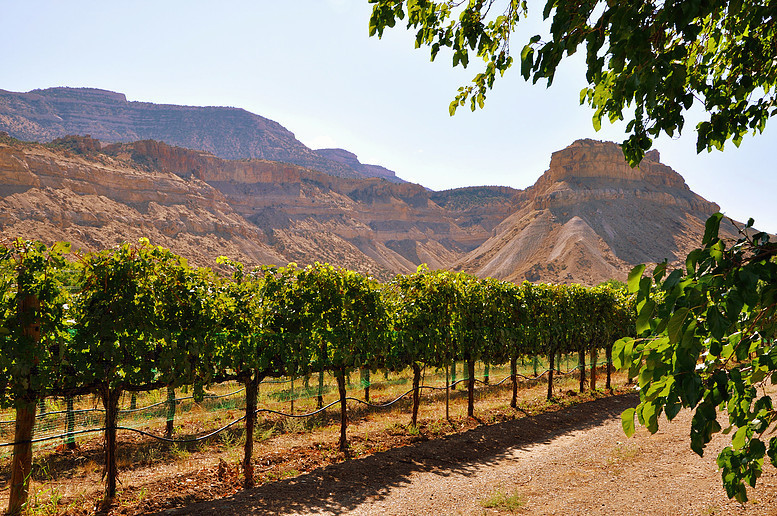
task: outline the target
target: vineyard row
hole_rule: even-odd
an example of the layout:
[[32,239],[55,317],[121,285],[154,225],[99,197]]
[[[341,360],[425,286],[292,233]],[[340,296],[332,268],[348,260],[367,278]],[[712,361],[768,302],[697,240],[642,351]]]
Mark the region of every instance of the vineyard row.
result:
[[0,404],[17,409],[9,514],[19,513],[27,497],[36,402],[47,396],[70,397],[90,393],[100,396],[106,415],[106,503],[116,494],[116,420],[121,393],[192,386],[195,399],[201,399],[208,385],[229,380],[241,382],[246,388],[244,469],[246,486],[253,485],[252,451],[257,386],[264,378],[302,376],[328,371],[336,378],[341,410],[340,448],[347,448],[345,377],[353,371],[399,370],[410,366],[413,372],[413,425],[417,421],[420,375],[424,366],[448,370],[453,361],[463,361],[467,368],[468,414],[473,415],[474,363],[511,364],[514,406],[517,386],[516,359],[544,354],[549,360],[548,397],[552,396],[554,357],[559,353],[579,353],[582,364],[588,351],[604,349],[609,363],[614,340],[634,333],[634,305],[623,289],[607,285],[591,288],[574,285],[521,285],[446,271],[430,271],[423,265],[415,274],[401,275],[386,283],[329,264],[266,266],[248,270],[242,264],[223,258],[218,263],[232,272],[227,278],[205,268],[191,268],[184,259],[143,239],[136,245],[127,244],[96,253],[71,253],[69,244],[61,243],[48,247],[39,242],[17,240],[0,246]]

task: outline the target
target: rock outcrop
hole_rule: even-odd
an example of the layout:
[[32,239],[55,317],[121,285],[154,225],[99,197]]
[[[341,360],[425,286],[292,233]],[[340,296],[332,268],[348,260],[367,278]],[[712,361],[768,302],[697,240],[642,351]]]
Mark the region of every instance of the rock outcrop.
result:
[[20,140],[46,142],[69,135],[90,135],[99,141],[113,143],[151,139],[165,142],[171,145],[205,151],[224,159],[235,160],[253,158],[291,163],[340,177],[381,177],[400,182],[393,172],[378,166],[359,164],[354,168],[340,159],[329,159],[324,155],[310,149],[295,138],[294,134],[276,122],[239,108],[179,106],[127,101],[125,94],[91,88],[71,88],[59,87],[20,93],[0,90],[0,130]]
[[[624,280],[630,268],[639,263],[678,262],[700,243],[708,216],[719,210],[719,206],[693,193],[679,174],[662,163],[658,151],[648,152],[639,168],[629,168],[619,146],[614,143],[580,140],[552,155],[550,167],[533,186],[517,194],[514,201],[518,209],[497,226],[492,237],[456,264],[457,268],[472,271],[480,275],[520,281],[578,282],[591,285],[613,278]],[[723,232],[731,238],[736,236],[733,226],[724,225]]]
[[[100,248],[144,236],[191,259],[195,263],[212,266],[217,256],[224,254],[249,264],[326,261],[385,279],[397,273],[413,271],[423,261],[438,269],[447,266],[486,240],[495,224],[513,210],[510,200],[517,190],[500,188],[490,193],[489,201],[451,209],[439,206],[423,186],[408,183],[394,184],[378,178],[340,178],[287,163],[258,160],[224,160],[204,152],[185,149],[150,140],[99,147],[93,138],[70,136],[47,145],[27,144],[0,137],[0,227],[5,235],[46,240],[70,240],[84,249]],[[485,210],[491,213],[490,218],[476,214]]]
[[183,179],[173,174],[142,169],[103,154],[92,157],[55,148],[12,142],[0,140],[0,227],[4,236],[38,239],[48,242],[68,239],[78,248],[89,250],[100,249],[145,236],[190,258],[194,263],[214,265],[216,256],[225,254],[250,263],[281,263],[285,258],[268,244],[266,235],[234,210],[222,194],[203,181],[195,178]]

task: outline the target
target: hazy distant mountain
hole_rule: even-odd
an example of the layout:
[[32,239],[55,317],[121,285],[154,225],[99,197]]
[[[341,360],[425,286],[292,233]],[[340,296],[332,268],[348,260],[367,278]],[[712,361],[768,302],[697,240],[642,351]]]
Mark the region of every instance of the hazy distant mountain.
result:
[[239,108],[225,107],[200,107],[156,104],[144,102],[128,102],[124,94],[99,89],[58,87],[19,93],[0,90],[0,130],[20,140],[46,142],[68,135],[87,135],[104,142],[128,142],[151,139],[186,148],[206,151],[225,159],[242,159],[255,158],[296,164],[340,177],[380,177],[396,182],[402,182],[393,172],[378,166],[361,164],[352,153],[345,151],[349,159],[339,159],[340,154],[330,157],[326,151],[313,151],[296,139],[294,134],[276,122]]
[[314,150],[317,154],[329,160],[344,164],[366,177],[379,177],[394,182],[405,182],[401,179],[397,178],[394,172],[379,165],[374,165],[362,164],[358,159],[356,155],[349,151],[335,148],[336,149],[320,149]]

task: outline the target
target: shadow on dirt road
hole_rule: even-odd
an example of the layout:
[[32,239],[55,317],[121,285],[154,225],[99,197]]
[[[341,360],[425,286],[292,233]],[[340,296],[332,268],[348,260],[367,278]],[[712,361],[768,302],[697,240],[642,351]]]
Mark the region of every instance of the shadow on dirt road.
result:
[[624,394],[578,404],[561,410],[490,425],[486,425],[458,434],[414,444],[335,464],[286,480],[278,481],[240,492],[229,497],[156,513],[162,515],[206,515],[282,514],[315,512],[343,513],[353,509],[366,501],[378,501],[393,490],[408,484],[413,473],[430,472],[444,477],[452,474],[473,475],[477,470],[504,459],[510,451],[548,442],[566,433],[593,428],[613,418],[618,418],[622,411],[637,404],[637,394]]

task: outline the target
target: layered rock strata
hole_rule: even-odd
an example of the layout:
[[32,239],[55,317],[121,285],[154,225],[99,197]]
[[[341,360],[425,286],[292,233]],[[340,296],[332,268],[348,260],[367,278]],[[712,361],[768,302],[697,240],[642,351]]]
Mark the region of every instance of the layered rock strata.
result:
[[[457,263],[456,267],[482,275],[519,281],[577,282],[592,285],[612,278],[624,281],[631,267],[639,263],[680,262],[689,251],[700,244],[706,219],[720,207],[693,193],[679,174],[660,162],[659,151],[650,151],[638,168],[629,168],[619,146],[613,143],[579,139],[564,150],[553,153],[549,169],[531,187],[515,195],[516,211],[498,225],[492,237]],[[732,238],[736,236],[734,226],[724,224],[723,233]]]
[[[252,265],[273,263],[326,261],[384,279],[426,263],[433,269],[452,267],[478,274],[516,281],[575,282],[591,285],[610,279],[625,280],[628,270],[637,263],[680,262],[702,239],[706,217],[720,208],[690,191],[681,176],[662,163],[657,152],[649,152],[638,170],[629,168],[616,144],[582,140],[552,155],[550,167],[533,186],[523,191],[502,187],[476,187],[434,192],[410,183],[396,184],[382,179],[336,177],[291,164],[264,160],[224,160],[208,153],[180,148],[151,140],[105,146],[91,137],[67,137],[48,145],[28,144],[0,135],[0,226],[3,236],[73,241],[78,248],[97,249],[145,236],[203,265],[213,265],[217,256],[226,255]],[[732,225],[722,226],[727,237],[737,236]]]
[[421,262],[436,268],[445,267],[486,240],[495,224],[510,213],[515,189],[501,189],[491,194],[492,217],[467,217],[466,213],[489,209],[483,205],[447,209],[434,202],[425,188],[410,183],[396,184],[380,179],[339,178],[289,164],[260,160],[223,160],[207,153],[174,147],[149,140],[101,147],[93,138],[68,137],[48,145],[26,144],[0,137],[0,225],[5,235],[53,241],[63,239],[90,250],[145,236],[203,265],[212,265],[218,255],[224,254],[252,265],[273,263],[326,261],[385,279],[397,273],[414,271]]

